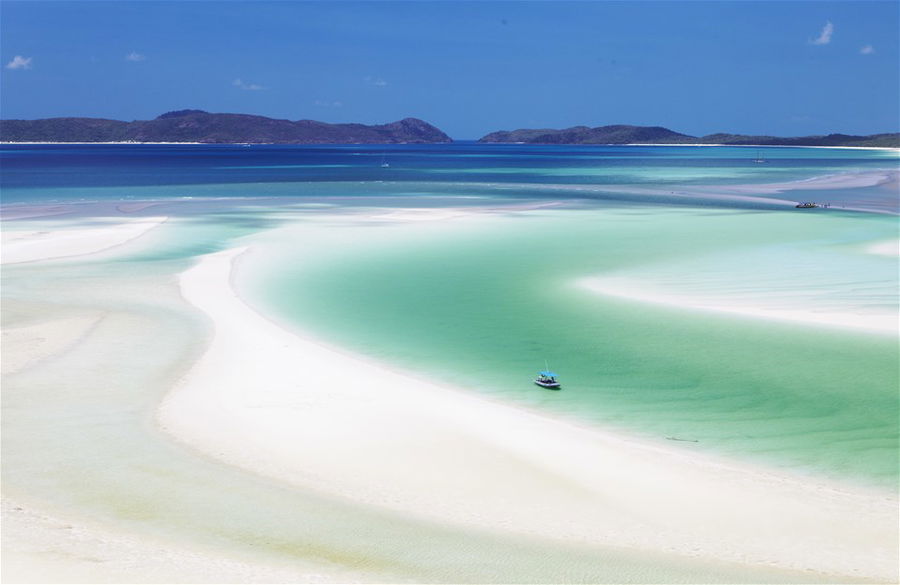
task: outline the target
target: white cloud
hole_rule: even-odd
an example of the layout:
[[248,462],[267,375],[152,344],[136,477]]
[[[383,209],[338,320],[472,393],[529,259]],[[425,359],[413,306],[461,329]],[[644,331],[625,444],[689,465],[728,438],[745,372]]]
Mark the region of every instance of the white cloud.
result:
[[860,49],[859,53],[865,55],[867,55],[875,53],[875,48],[871,45],[865,45]]
[[337,100],[333,101],[323,100],[314,100],[314,105],[322,107],[330,107],[339,108],[343,106],[343,102]]
[[23,57],[17,54],[6,66],[6,68],[15,70],[16,69],[32,69],[32,57]]
[[125,56],[125,60],[134,62],[138,62],[146,60],[146,56],[142,54],[133,51]]
[[384,87],[388,85],[388,82],[381,78],[372,76],[366,76],[363,80],[370,84],[379,87]]
[[830,44],[834,29],[833,22],[827,21],[822,30],[817,38],[810,41],[811,44],[816,45],[821,45]]
[[246,83],[238,78],[233,81],[232,85],[239,88],[243,90],[256,91],[269,89],[266,87],[261,85],[250,83]]

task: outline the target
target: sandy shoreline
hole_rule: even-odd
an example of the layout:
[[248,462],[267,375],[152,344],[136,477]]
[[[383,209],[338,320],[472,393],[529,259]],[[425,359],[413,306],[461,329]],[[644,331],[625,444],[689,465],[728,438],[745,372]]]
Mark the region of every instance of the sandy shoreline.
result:
[[[793,307],[781,301],[767,305],[763,294],[758,293],[757,298],[734,300],[726,296],[707,296],[670,292],[663,286],[636,278],[614,277],[590,277],[579,279],[574,285],[598,294],[621,298],[630,302],[647,303],[685,309],[737,315],[749,318],[799,323],[818,326],[833,327],[884,335],[897,336],[900,330],[897,313],[873,312],[864,313],[852,310],[824,310],[820,308],[805,308],[801,302],[796,302]],[[883,255],[897,255],[897,242],[871,246],[872,253]]]
[[143,217],[110,222],[105,227],[61,229],[52,231],[4,229],[2,233],[2,254],[0,254],[0,264],[13,264],[89,255],[113,248],[140,237],[163,224],[167,217]]
[[[158,286],[178,286],[184,299],[212,324],[214,333],[206,350],[160,404],[155,418],[164,434],[147,419],[148,432],[246,472],[248,478],[262,477],[339,502],[381,515],[453,530],[491,542],[526,538],[551,558],[564,560],[569,546],[588,553],[586,566],[625,553],[644,559],[662,581],[701,582],[684,578],[684,567],[726,566],[731,573],[781,582],[842,580],[890,582],[897,579],[896,497],[892,494],[823,483],[571,424],[423,380],[325,344],[267,319],[238,294],[235,282],[265,255],[265,247],[251,236],[235,247],[198,257],[194,266]],[[10,497],[4,495],[4,581],[75,580],[85,582],[141,581],[134,574],[158,581],[357,581],[374,574],[353,564],[321,564],[300,553],[292,571],[257,558],[235,559],[225,550],[185,549],[164,539],[145,541],[129,531],[77,525]],[[4,225],[4,259],[10,270],[27,269],[20,264],[48,260],[47,270],[153,245],[157,236],[144,237],[167,220],[164,216],[130,217],[126,213],[144,209],[145,204],[130,202],[114,216],[85,228],[60,219],[61,230]],[[62,355],[85,349],[85,340],[116,318],[115,310],[93,305],[57,315],[43,314],[39,305],[23,323],[4,329],[4,376],[26,376]],[[472,212],[464,209],[393,208],[353,214],[354,221],[420,224],[441,229]],[[99,344],[95,354],[102,386],[111,347]],[[133,284],[146,299],[157,298],[160,290]],[[149,466],[156,477],[174,475],[170,468]],[[142,339],[139,321],[122,329]],[[129,305],[139,298],[121,284]],[[204,489],[220,491],[222,485],[197,487],[201,498]],[[425,534],[417,524],[406,535]],[[152,388],[147,396],[160,396],[162,388]],[[130,465],[110,458],[107,466]],[[628,582],[645,582],[629,572]],[[491,213],[519,208],[488,208]],[[190,481],[174,489],[193,489]]]
[[311,563],[298,563],[291,569],[275,567],[231,558],[227,555],[205,550],[193,550],[144,535],[139,537],[104,527],[88,524],[73,524],[70,519],[57,517],[33,510],[17,501],[4,498],[2,502],[3,583],[232,583],[288,583],[353,582],[356,576],[351,574],[324,576],[328,569]]
[[246,250],[233,249],[206,256],[180,278],[184,297],[214,320],[216,331],[210,349],[162,405],[159,418],[164,429],[216,458],[294,484],[444,522],[595,545],[625,547],[794,570],[808,570],[852,578],[896,579],[896,529],[891,515],[896,503],[880,494],[848,493],[839,488],[804,484],[798,480],[572,426],[416,379],[283,330],[248,307],[232,289],[232,264]]

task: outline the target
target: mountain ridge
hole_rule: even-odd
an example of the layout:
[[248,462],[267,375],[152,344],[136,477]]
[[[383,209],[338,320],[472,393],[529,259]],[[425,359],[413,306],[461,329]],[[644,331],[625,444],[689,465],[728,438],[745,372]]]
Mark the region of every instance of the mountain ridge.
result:
[[[357,123],[335,124],[306,119],[295,120],[279,119],[250,114],[212,113],[195,109],[183,109],[164,113],[151,120],[122,121],[103,118],[63,117],[32,120],[0,119],[0,142],[145,142],[206,143],[340,144],[442,143],[453,142],[449,136],[431,124],[416,118],[408,118],[384,124],[369,125]],[[795,137],[717,133],[698,137],[674,131],[661,126],[642,126],[618,124],[594,127],[581,125],[562,129],[521,129],[488,133],[477,141],[482,143],[569,144],[668,144],[679,145],[704,144],[778,146],[844,146],[900,148],[900,133],[886,133],[867,135],[830,134]]]
[[509,131],[496,131],[483,136],[478,142],[487,143],[566,144],[604,144],[608,145],[623,144],[704,144],[782,146],[831,146],[900,147],[900,133],[885,133],[862,136],[858,135],[836,134],[788,137],[718,133],[699,137],[684,134],[659,126],[608,125],[595,127],[579,126],[562,129],[520,129]]
[[100,118],[63,117],[32,120],[0,120],[0,142],[114,142],[239,143],[314,144],[345,143],[378,144],[405,143],[439,143],[453,141],[443,131],[420,119],[408,118],[385,124],[371,125],[353,123],[333,124],[311,120],[285,120],[250,114],[212,113],[201,110],[188,109],[167,112],[151,120],[122,121]]

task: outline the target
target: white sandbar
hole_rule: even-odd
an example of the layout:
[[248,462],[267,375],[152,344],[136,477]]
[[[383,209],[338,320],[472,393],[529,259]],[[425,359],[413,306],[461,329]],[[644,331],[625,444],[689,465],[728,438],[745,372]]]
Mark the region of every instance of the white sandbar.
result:
[[241,299],[232,286],[234,262],[253,262],[258,250],[242,248],[207,255],[179,278],[184,297],[213,320],[215,332],[208,350],[164,401],[158,413],[162,428],[210,456],[300,486],[450,524],[597,546],[618,546],[755,565],[897,582],[896,498],[888,494],[846,490],[773,473],[570,424],[421,380],[289,331],[263,317]]
[[889,241],[878,242],[867,247],[866,251],[871,254],[887,256],[900,256],[900,240],[887,240]]
[[[231,558],[227,555],[205,550],[197,551],[143,535],[139,538],[121,531],[112,531],[105,527],[82,524],[75,525],[66,520],[35,511],[4,498],[2,505],[3,528],[2,535],[3,565],[3,583],[304,583],[328,582],[322,566],[295,560],[292,570]],[[337,574],[337,578],[351,583],[353,576]],[[328,566],[333,582],[335,570]]]
[[2,330],[2,360],[0,360],[0,372],[4,375],[12,374],[33,366],[45,359],[61,352],[67,347],[73,345],[93,327],[103,316],[97,314],[84,314],[61,319],[56,319],[18,327],[7,327]]
[[765,305],[766,296],[760,293],[754,301],[747,298],[733,300],[726,297],[679,293],[664,290],[650,282],[644,282],[639,278],[612,276],[608,277],[590,277],[580,279],[574,284],[596,293],[635,301],[685,309],[716,312],[746,317],[844,328],[880,334],[897,335],[900,330],[896,313],[873,312],[827,309],[786,304],[785,299],[788,295],[782,294],[777,303]]
[[90,228],[56,229],[51,231],[17,230],[5,226],[2,233],[2,254],[0,254],[0,264],[11,264],[86,255],[110,249],[137,238],[165,222],[167,217],[143,217],[128,219]]

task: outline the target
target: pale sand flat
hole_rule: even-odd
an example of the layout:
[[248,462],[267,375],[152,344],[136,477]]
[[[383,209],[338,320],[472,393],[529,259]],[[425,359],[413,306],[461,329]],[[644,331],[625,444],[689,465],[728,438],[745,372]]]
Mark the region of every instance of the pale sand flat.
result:
[[[162,404],[158,417],[162,428],[210,456],[297,485],[447,523],[599,546],[610,545],[779,568],[810,570],[846,577],[897,580],[896,498],[893,494],[825,485],[756,468],[729,463],[558,421],[414,378],[286,331],[255,312],[231,289],[232,265],[243,249],[234,249],[206,256],[180,277],[184,297],[214,320],[215,336],[207,352]],[[252,262],[253,250],[242,261]]]
[[19,207],[15,206],[0,207],[0,214],[3,220],[36,218],[70,214],[74,211],[71,205],[28,205]]
[[24,231],[11,229],[5,225],[2,234],[2,248],[0,248],[0,264],[11,264],[82,256],[108,250],[140,237],[167,221],[167,217],[148,217],[129,219],[98,227],[70,229],[55,229],[51,231]]
[[158,201],[147,201],[145,202],[125,203],[116,205],[116,210],[125,213],[132,213],[163,204],[165,203]]
[[703,186],[694,188],[700,190],[705,190],[709,189],[719,191],[732,192],[773,193],[786,191],[803,190],[826,190],[860,188],[888,185],[896,182],[900,173],[888,170],[850,172],[819,176],[807,179],[777,183],[722,186]]
[[799,323],[818,326],[835,327],[886,335],[897,335],[900,330],[897,312],[862,312],[813,309],[805,308],[799,303],[795,306],[784,306],[784,292],[780,296],[777,305],[765,306],[765,294],[759,293],[754,300],[743,299],[744,303],[729,298],[668,292],[654,283],[633,277],[590,277],[577,280],[575,285],[598,294],[620,298],[625,300],[693,310],[714,312],[759,319]]
[[888,240],[890,241],[878,242],[867,247],[866,251],[871,254],[889,256],[900,256],[900,240]]
[[78,342],[103,316],[99,314],[81,315],[17,327],[3,328],[2,335],[2,358],[0,360],[0,373],[6,375],[19,372],[63,351]]
[[341,573],[332,566],[324,567],[308,561],[294,560],[292,569],[279,568],[266,564],[235,559],[208,549],[194,549],[143,535],[139,538],[129,534],[83,523],[76,524],[28,509],[26,505],[5,498],[2,502],[2,583],[296,583],[353,582],[355,576]]

